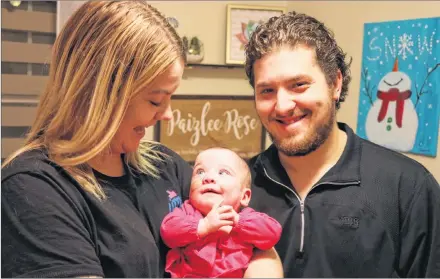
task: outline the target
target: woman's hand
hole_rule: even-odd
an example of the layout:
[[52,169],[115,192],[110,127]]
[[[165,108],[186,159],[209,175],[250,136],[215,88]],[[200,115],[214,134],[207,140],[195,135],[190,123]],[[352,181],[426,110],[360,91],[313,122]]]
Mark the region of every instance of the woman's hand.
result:
[[283,278],[284,276],[282,264],[280,259],[275,249],[273,248],[267,250],[262,250],[254,249],[254,254],[244,275],[244,278]]

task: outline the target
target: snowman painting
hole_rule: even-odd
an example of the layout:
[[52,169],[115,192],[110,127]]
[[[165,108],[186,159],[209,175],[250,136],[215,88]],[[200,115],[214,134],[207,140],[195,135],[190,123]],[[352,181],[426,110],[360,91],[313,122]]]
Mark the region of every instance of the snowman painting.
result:
[[377,88],[377,99],[373,104],[368,113],[365,124],[365,130],[368,140],[388,148],[404,152],[410,151],[414,146],[417,134],[418,126],[418,117],[413,103],[411,99],[411,79],[407,74],[398,70],[398,59],[396,58],[392,71],[386,74],[380,81]]
[[356,134],[360,137],[395,151],[433,157],[437,157],[437,148],[439,144],[440,124],[440,17],[364,23],[364,28],[360,82]]

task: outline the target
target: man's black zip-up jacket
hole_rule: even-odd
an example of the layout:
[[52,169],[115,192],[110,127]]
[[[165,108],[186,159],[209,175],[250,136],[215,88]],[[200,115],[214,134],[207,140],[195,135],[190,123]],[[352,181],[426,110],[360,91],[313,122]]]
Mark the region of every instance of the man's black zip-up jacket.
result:
[[346,146],[340,159],[313,187],[302,202],[298,196],[279,160],[277,149],[272,145],[269,149],[249,161],[253,179],[251,206],[256,210],[264,212],[277,219],[283,226],[282,236],[276,247],[283,262],[285,277],[440,277],[440,190],[438,182],[422,165],[407,157],[359,138],[347,125],[340,123],[338,128],[346,132],[348,138]]

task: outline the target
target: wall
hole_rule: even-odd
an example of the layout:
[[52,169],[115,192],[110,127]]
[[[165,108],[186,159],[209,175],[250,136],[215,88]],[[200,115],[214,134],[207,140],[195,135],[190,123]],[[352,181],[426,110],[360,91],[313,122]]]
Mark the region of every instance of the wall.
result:
[[[288,3],[288,11],[296,10],[294,11],[305,13],[315,17],[322,21],[331,29],[332,29],[339,44],[353,59],[351,68],[352,72],[352,80],[349,92],[349,96],[338,114],[338,120],[347,123],[355,130],[357,125],[357,116],[359,93],[361,61],[362,53],[363,29],[363,23],[372,22],[432,17],[436,17],[440,16],[440,2],[436,1],[369,1],[363,2],[357,1],[353,2],[349,1],[329,1],[325,2],[317,1],[293,1]],[[436,158],[407,154],[410,157],[418,161],[433,173],[437,180],[440,181],[440,150]],[[437,147],[440,149],[440,139]]]
[[23,137],[34,120],[39,96],[43,90],[47,81],[48,67],[50,60],[51,47],[55,39],[56,2],[36,1],[31,2],[23,1],[19,7],[13,8],[8,1],[1,1],[2,28],[2,70],[1,77],[2,83],[1,90],[2,98],[1,105],[2,127],[1,158],[5,158],[23,144]]
[[74,11],[87,1],[58,1],[57,4],[57,9],[56,30],[57,35],[60,31],[62,27],[73,12]]
[[[205,56],[202,63],[207,64],[225,64],[226,50],[226,26],[227,4],[287,7],[287,1],[149,1],[150,4],[158,9],[168,17],[175,17],[179,22],[179,26],[177,30],[180,36],[198,36],[200,40],[204,43]],[[248,82],[243,68],[226,69],[222,68],[196,68],[192,69],[186,69],[181,85],[175,94],[208,95],[253,95],[252,89]],[[147,130],[146,138],[153,139],[153,127]]]
[[[368,22],[438,16],[440,9],[440,2],[428,1],[407,2],[375,1],[366,2],[334,1],[324,2],[310,1],[167,1],[149,1],[167,16],[176,17],[181,25],[176,29],[181,36],[197,36],[204,42],[205,56],[203,63],[212,64],[224,64],[226,39],[226,7],[227,3],[251,5],[282,6],[315,16],[326,23],[335,33],[339,43],[353,58],[352,70],[353,76],[349,97],[338,114],[339,120],[347,123],[355,129],[357,122],[357,112],[363,30],[363,23]],[[12,12],[5,9],[6,2],[2,2],[2,30],[19,30],[25,37],[25,42],[8,42],[2,31],[2,104],[3,132],[7,131],[4,126],[10,126],[10,136],[6,137],[2,134],[2,157],[11,152],[21,144],[20,136],[32,122],[34,110],[33,102],[37,98],[44,86],[46,78],[41,70],[49,58],[49,51],[56,25],[56,19],[52,5],[48,8],[35,1],[30,6],[24,0],[21,9]],[[176,94],[243,95],[252,95],[252,90],[247,81],[243,69],[203,68],[186,69],[182,83]],[[409,156],[417,160],[433,172],[436,179],[440,181],[440,153],[437,159],[409,154]],[[25,64],[24,71],[11,68],[9,73],[5,73],[6,66],[12,63],[19,68]],[[81,2],[62,1],[63,5],[70,5],[74,8]],[[146,134],[147,138],[153,139],[153,128]],[[24,98],[31,103],[30,107],[19,99]],[[45,40],[38,39],[41,34],[50,38]]]

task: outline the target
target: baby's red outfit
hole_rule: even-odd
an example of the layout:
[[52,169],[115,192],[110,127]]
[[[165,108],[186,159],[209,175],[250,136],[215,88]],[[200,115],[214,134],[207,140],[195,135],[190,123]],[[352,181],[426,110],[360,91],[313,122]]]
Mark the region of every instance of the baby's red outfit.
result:
[[181,208],[176,208],[166,216],[162,223],[161,234],[163,241],[172,249],[168,252],[166,264],[166,271],[170,273],[173,278],[192,277],[218,277],[241,278],[246,270],[253,253],[254,247],[264,250],[272,248],[279,240],[282,228],[276,220],[263,213],[257,212],[250,208],[243,209],[239,214],[239,220],[229,234],[222,232],[212,233],[200,240],[197,233],[198,223],[204,217],[186,200]]

